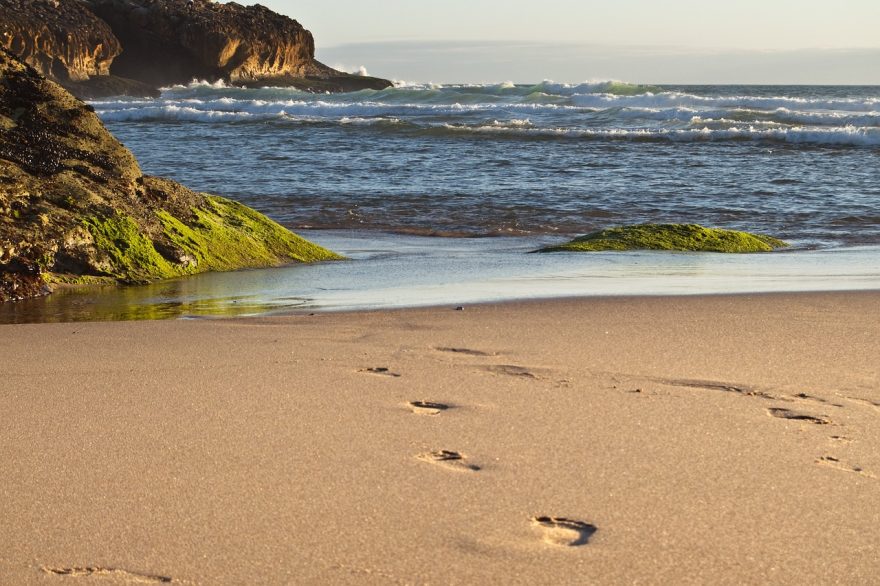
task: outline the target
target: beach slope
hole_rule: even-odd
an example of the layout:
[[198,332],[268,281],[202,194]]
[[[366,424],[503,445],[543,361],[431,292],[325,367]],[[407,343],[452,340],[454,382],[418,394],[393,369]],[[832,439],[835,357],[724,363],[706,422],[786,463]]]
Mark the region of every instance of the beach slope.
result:
[[880,573],[880,386],[876,359],[880,345],[880,293],[838,293],[701,297],[593,299],[343,314],[323,314],[252,320],[52,324],[0,326],[0,412],[6,414],[0,432],[0,582],[12,584],[113,583],[231,584],[335,583],[381,584],[548,583],[741,584],[872,583]]

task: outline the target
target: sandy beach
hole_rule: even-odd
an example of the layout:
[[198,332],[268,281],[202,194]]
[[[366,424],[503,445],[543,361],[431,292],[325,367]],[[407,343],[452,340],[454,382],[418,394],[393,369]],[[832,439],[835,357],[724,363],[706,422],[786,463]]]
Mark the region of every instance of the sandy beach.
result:
[[0,326],[0,468],[0,584],[170,583],[175,584],[453,584],[478,583],[547,584],[870,584],[880,577],[880,292],[686,297],[602,298],[355,313],[329,313],[260,319],[13,325]]

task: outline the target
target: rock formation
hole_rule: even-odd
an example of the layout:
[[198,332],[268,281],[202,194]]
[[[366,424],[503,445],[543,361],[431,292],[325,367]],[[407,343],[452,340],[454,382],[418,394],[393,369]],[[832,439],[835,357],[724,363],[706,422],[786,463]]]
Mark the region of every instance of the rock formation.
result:
[[392,85],[387,80],[344,73],[329,68],[314,59],[314,41],[311,33],[296,21],[259,5],[246,7],[236,3],[221,4],[205,0],[74,0],[0,0],[0,43],[44,75],[60,83],[78,95],[88,97],[116,94],[155,95],[156,88],[195,79],[222,80],[239,85],[281,85],[316,91],[351,91],[369,88],[383,89]]
[[131,77],[158,86],[187,82],[194,78],[215,81],[221,79],[234,84],[291,85],[308,89],[340,89],[344,91],[368,88],[381,89],[392,85],[385,80],[340,73],[314,60],[314,41],[311,33],[296,21],[260,5],[246,7],[234,2],[222,4],[206,0],[195,0],[191,4],[184,0],[85,0],[92,10],[109,24],[122,43],[124,51],[114,64],[114,71],[120,75]]
[[86,96],[106,93],[147,95],[156,94],[154,89],[138,82],[109,75],[111,64],[122,51],[122,46],[107,24],[77,0],[0,0],[0,45],[16,55],[43,75],[58,82],[79,95]]
[[61,81],[85,81],[94,76],[109,75],[111,61],[121,53],[121,45],[107,24],[78,2],[54,0],[0,0],[2,15],[0,38],[3,46],[18,56],[44,76]]
[[228,200],[191,191],[171,181],[143,175],[133,155],[105,129],[91,108],[4,50],[0,48],[0,300],[18,299],[46,293],[55,282],[140,282],[207,271],[339,258],[334,254],[304,240],[249,208]]
[[569,242],[540,249],[534,252],[586,252],[652,250],[730,253],[747,253],[768,252],[789,246],[786,242],[766,235],[716,228],[708,228],[695,224],[641,224],[616,227],[594,232],[575,238]]

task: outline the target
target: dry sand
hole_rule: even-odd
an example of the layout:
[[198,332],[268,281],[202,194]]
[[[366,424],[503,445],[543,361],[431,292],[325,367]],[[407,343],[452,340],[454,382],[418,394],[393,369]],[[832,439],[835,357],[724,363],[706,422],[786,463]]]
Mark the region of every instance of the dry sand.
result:
[[401,583],[878,584],[880,572],[880,292],[709,297],[591,299],[350,314],[330,314],[254,320],[58,324],[0,326],[0,468],[0,584],[170,583],[174,584]]

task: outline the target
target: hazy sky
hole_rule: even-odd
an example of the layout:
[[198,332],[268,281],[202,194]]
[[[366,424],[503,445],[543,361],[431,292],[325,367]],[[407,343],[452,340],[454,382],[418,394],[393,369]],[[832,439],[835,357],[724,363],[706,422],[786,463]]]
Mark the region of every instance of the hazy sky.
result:
[[562,81],[610,78],[649,82],[736,83],[880,83],[880,0],[447,0],[430,2],[426,0],[261,0],[264,5],[295,18],[315,34],[319,60],[353,69],[363,65],[374,75],[418,81],[539,81],[547,77]]

